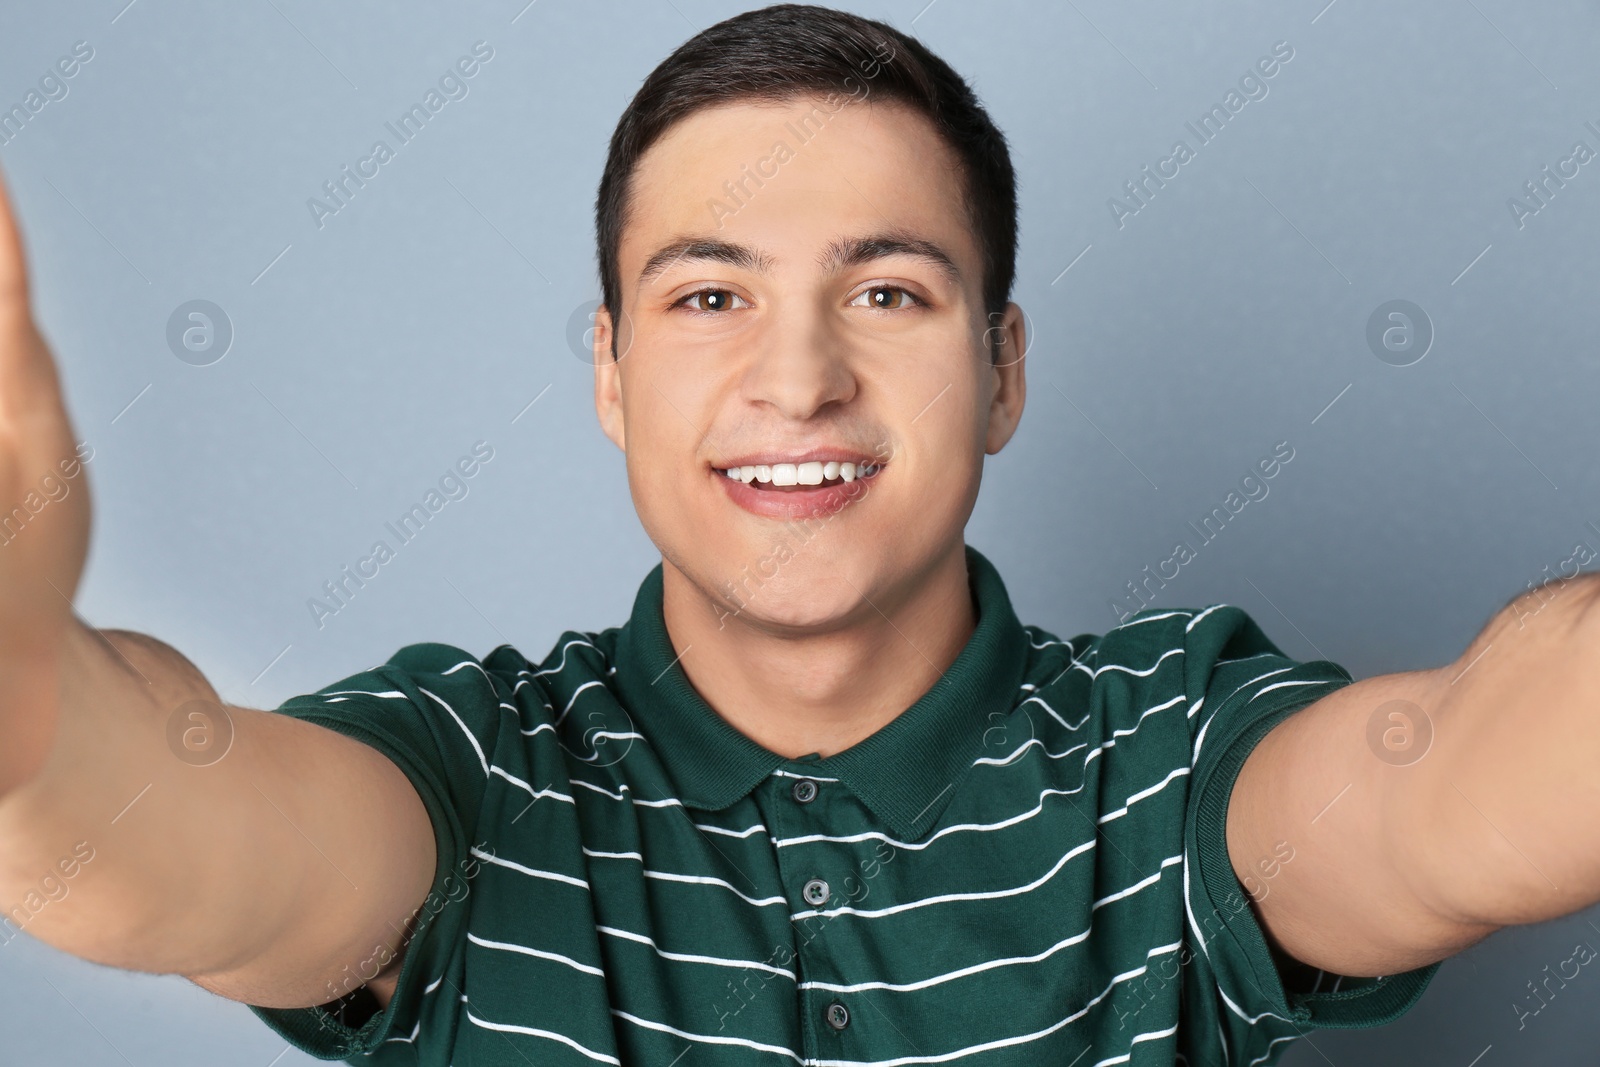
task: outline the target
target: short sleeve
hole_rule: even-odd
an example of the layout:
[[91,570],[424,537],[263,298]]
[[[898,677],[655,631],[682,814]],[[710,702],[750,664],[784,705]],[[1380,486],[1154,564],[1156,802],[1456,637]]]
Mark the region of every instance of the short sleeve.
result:
[[[403,647],[384,664],[285,702],[275,711],[323,725],[380,750],[409,778],[426,807],[435,835],[437,855],[434,883],[415,916],[393,996],[384,1010],[346,1023],[343,1009],[326,1010],[379,971],[378,961],[353,962],[349,990],[341,984],[331,992],[329,1005],[290,1009],[250,1006],[254,1013],[295,1047],[319,1060],[345,1059],[353,1063],[415,1063],[413,1043],[420,1027],[432,1033],[451,1029],[463,963],[469,883],[479,866],[473,845],[504,709],[514,710],[517,667],[527,665],[506,645],[481,662],[459,648],[433,642]],[[388,1050],[394,1059],[372,1054]]]
[[1285,656],[1241,608],[1216,604],[1188,619],[1185,640],[1186,683],[1190,699],[1193,748],[1192,783],[1184,837],[1186,931],[1197,965],[1215,988],[1215,1005],[1190,1005],[1191,1009],[1214,1012],[1230,1063],[1274,1062],[1284,1043],[1312,1029],[1376,1027],[1396,1020],[1420,998],[1440,963],[1381,978],[1319,975],[1314,983],[1292,981],[1287,987],[1227,852],[1226,821],[1229,798],[1240,769],[1254,747],[1279,721],[1354,680],[1344,668],[1328,660],[1296,661]]

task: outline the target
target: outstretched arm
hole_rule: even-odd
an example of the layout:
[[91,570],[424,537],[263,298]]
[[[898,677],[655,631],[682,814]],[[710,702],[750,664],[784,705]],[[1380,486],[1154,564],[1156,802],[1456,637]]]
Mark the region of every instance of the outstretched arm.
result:
[[[182,974],[223,995],[263,1006],[300,1007],[328,1002],[360,985],[348,969],[401,948],[409,919],[431,886],[436,847],[426,809],[404,774],[378,751],[326,728],[287,716],[222,705],[214,689],[185,658],[152,637],[91,629],[71,610],[89,537],[89,498],[53,360],[30,315],[23,251],[3,192],[0,188],[0,942],[24,932],[77,956],[127,969]],[[206,731],[232,731],[228,748],[194,754]],[[51,498],[47,507],[29,498],[42,484]]]
[[1374,677],[1346,686],[1283,720],[1252,751],[1233,788],[1227,823],[1229,856],[1276,948],[1311,966],[1350,976],[1389,975],[1444,959],[1505,926],[1554,919],[1600,901],[1600,575],[1584,574],[1555,581],[1518,598],[1495,616],[1459,659],[1443,667]]

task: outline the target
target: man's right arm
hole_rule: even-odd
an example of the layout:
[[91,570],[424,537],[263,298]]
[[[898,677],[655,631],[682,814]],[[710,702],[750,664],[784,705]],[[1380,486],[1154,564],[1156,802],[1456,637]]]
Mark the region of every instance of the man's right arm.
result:
[[[431,886],[435,858],[433,831],[423,805],[403,773],[377,750],[321,726],[291,717],[235,707],[223,711],[214,691],[182,655],[150,637],[115,631],[102,635],[79,623],[69,629],[52,746],[39,772],[0,799],[0,907],[23,902],[48,874],[83,841],[93,856],[68,883],[68,895],[31,913],[26,903],[11,911],[13,925],[70,954],[121,968],[185,975],[220,995],[261,1006],[294,1007],[325,1003],[356,988],[361,962],[399,956],[410,917]],[[185,704],[199,717],[183,716],[182,727],[233,736],[224,756],[208,764],[179,759],[168,721]]]
[[[22,930],[72,955],[125,969],[180,974],[225,997],[271,1008],[323,1004],[357,988],[364,963],[399,956],[434,877],[434,830],[421,800],[401,769],[377,750],[325,727],[283,715],[222,705],[214,689],[182,655],[155,639],[124,631],[96,632],[71,610],[90,535],[87,474],[82,482],[0,535],[0,910],[0,937]],[[29,313],[23,254],[4,191],[0,188],[0,518],[14,513],[41,478],[69,469],[73,438],[52,358]],[[187,759],[181,734],[192,726],[232,732],[221,758]],[[393,986],[393,968],[373,989],[385,1004]],[[179,742],[168,734],[176,713]]]

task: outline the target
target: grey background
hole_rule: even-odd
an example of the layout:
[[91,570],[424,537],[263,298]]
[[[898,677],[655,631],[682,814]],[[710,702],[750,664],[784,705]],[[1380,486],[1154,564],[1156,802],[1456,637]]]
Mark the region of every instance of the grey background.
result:
[[[9,108],[79,39],[96,54],[1,154],[28,237],[38,315],[61,360],[78,435],[94,447],[95,541],[78,607],[92,623],[151,631],[188,653],[233,702],[270,707],[430,638],[485,652],[503,640],[540,655],[562,631],[620,624],[654,555],[631,510],[620,456],[594,425],[588,367],[569,350],[569,319],[597,294],[591,208],[611,126],[647,71],[689,34],[746,6],[705,0],[476,0],[443,5],[254,0],[224,6],[177,0],[6,3],[0,9],[0,102]],[[1020,177],[1022,238],[1016,298],[1031,315],[1030,404],[1017,439],[992,463],[967,538],[1000,566],[1022,618],[1067,635],[1114,625],[1110,603],[1282,440],[1296,457],[1163,592],[1160,604],[1240,603],[1291,656],[1333,658],[1361,676],[1449,661],[1501,603],[1600,535],[1600,478],[1594,456],[1594,240],[1600,232],[1600,160],[1587,165],[1520,230],[1505,202],[1580,139],[1600,151],[1600,71],[1594,3],[1437,0],[1400,9],[1379,0],[1150,4],[889,0],[844,5],[912,31],[970,78],[1012,142]],[[0,1061],[30,1064],[309,1064],[246,1012],[183,981],[95,967],[22,937],[0,949]],[[1534,928],[1504,931],[1445,965],[1417,1009],[1380,1032],[1319,1032],[1283,1057],[1291,1065],[1586,1063],[1600,1035],[1600,979],[1586,970],[1520,1032],[1512,1002],[1581,940],[1600,946],[1597,910]],[[340,213],[317,228],[305,203],[480,38],[495,57]],[[305,604],[481,438],[496,457],[348,606],[318,628]],[[1106,204],[1281,39],[1296,55],[1194,160],[1120,229]],[[1379,361],[1366,343],[1367,316],[1391,298],[1419,303],[1437,332],[1426,358],[1405,368]],[[169,314],[192,298],[217,302],[236,332],[227,356],[203,368],[176,359],[164,340]]]

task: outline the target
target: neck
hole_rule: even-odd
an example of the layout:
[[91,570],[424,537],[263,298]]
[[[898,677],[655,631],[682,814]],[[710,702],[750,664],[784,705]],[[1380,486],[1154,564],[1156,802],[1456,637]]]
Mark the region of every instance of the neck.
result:
[[723,719],[758,744],[789,759],[813,753],[830,756],[873,734],[918,700],[953,663],[976,629],[976,610],[969,589],[964,546],[958,541],[953,550],[891,589],[876,592],[848,624],[824,632],[796,633],[764,628],[734,615],[718,621],[719,604],[668,561],[663,561],[663,616],[678,662],[696,691]]

